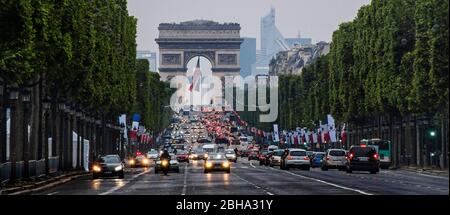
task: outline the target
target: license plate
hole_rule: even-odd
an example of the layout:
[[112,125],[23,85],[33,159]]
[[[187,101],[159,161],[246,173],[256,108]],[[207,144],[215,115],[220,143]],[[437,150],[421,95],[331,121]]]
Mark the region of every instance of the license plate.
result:
[[368,158],[366,157],[360,157],[359,160],[362,161],[368,161]]
[[113,173],[109,171],[107,171],[103,173],[107,174],[111,174]]

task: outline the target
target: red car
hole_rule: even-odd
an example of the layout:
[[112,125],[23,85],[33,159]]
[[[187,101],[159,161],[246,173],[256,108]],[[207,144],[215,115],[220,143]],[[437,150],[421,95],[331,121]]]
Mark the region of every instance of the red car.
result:
[[187,151],[179,151],[176,155],[178,163],[179,162],[185,162],[189,163],[189,155]]

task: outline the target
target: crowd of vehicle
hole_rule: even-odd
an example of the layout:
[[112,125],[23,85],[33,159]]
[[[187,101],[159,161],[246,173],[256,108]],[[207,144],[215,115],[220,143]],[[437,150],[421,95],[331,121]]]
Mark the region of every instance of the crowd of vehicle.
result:
[[157,146],[145,153],[138,152],[122,161],[118,155],[107,155],[99,158],[93,167],[93,179],[106,175],[124,177],[124,167],[132,168],[139,167],[147,168],[153,165],[155,173],[180,172],[180,162],[203,161],[204,173],[219,170],[230,174],[232,163],[238,162],[238,158],[257,161],[262,166],[278,167],[283,170],[288,170],[292,168],[298,168],[302,170],[310,170],[310,168],[319,168],[324,171],[331,169],[336,169],[350,173],[354,171],[368,171],[373,174],[379,172],[380,161],[378,148],[366,143],[351,147],[347,150],[341,149],[328,149],[322,152],[310,151],[300,148],[280,148],[276,145],[262,146],[258,145],[251,134],[247,129],[238,126],[233,119],[237,117],[232,112],[216,111],[201,111],[183,110],[173,116],[172,122],[160,137]]

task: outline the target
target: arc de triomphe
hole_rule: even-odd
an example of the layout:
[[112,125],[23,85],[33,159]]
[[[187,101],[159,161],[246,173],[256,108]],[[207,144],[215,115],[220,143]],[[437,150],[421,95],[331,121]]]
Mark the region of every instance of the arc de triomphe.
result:
[[221,77],[228,76],[236,76],[240,74],[240,64],[239,60],[240,54],[240,45],[243,41],[240,37],[240,25],[236,23],[227,23],[221,24],[213,21],[203,20],[196,20],[178,23],[161,23],[158,28],[159,32],[159,37],[155,40],[159,46],[159,73],[162,81],[169,81],[172,77],[180,75],[186,75],[188,62],[193,58],[198,56],[202,56],[206,58],[211,62],[213,75]]

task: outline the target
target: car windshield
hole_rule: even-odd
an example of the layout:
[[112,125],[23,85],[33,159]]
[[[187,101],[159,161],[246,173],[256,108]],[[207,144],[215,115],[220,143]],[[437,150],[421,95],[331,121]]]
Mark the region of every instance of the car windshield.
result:
[[332,150],[328,153],[332,156],[345,156],[345,151],[341,150]]
[[234,150],[226,150],[225,153],[228,154],[234,154],[235,153]]
[[291,151],[290,154],[292,156],[306,156],[307,155],[306,151]]
[[181,150],[176,153],[178,154],[187,154],[187,151],[183,150]]
[[100,162],[107,163],[120,163],[120,160],[118,156],[105,156],[101,158],[100,161]]
[[158,154],[158,152],[156,151],[152,151],[148,152],[148,154]]
[[277,150],[273,152],[273,155],[276,156],[280,156],[284,153],[283,152],[282,150]]
[[199,149],[201,150],[195,150],[195,153],[199,154],[203,153],[203,150]]
[[352,154],[353,152],[356,157],[369,157],[374,154],[376,153],[375,149],[371,147],[355,147],[350,150],[350,151]]
[[325,154],[321,153],[317,153],[317,155],[316,153],[314,157],[317,158],[323,158]]
[[212,160],[224,160],[227,158],[222,154],[213,154],[207,159]]

